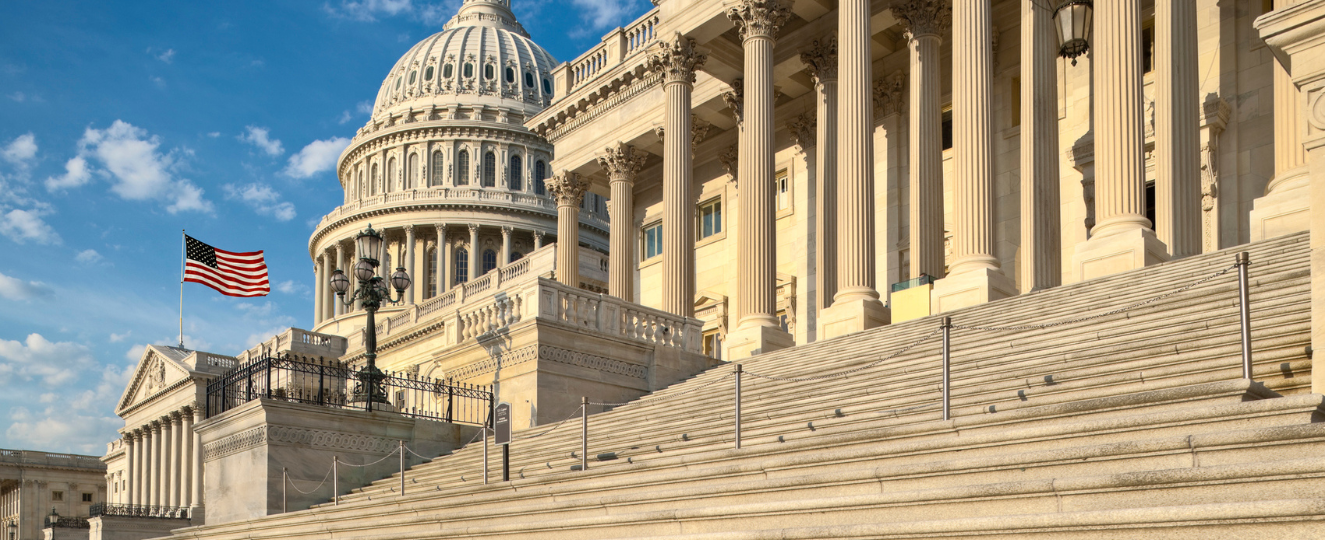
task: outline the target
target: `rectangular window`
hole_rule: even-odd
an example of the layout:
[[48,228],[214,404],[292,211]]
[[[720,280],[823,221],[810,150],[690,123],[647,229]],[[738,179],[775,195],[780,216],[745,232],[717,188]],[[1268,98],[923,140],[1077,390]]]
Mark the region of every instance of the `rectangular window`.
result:
[[1143,44],[1142,45],[1142,51],[1143,73],[1149,73],[1153,71],[1154,63],[1154,29],[1151,25],[1150,27],[1143,28],[1142,33]]
[[722,337],[718,330],[716,329],[704,333],[702,341],[703,353],[711,358],[722,359]]
[[93,502],[93,494],[91,493],[82,493],[82,502],[86,502],[88,503]]
[[947,150],[953,148],[953,117],[951,107],[942,111],[941,120],[941,133],[942,149]]
[[706,238],[722,232],[722,208],[720,200],[714,200],[707,204],[701,205],[700,212],[701,219],[700,230],[700,239]]
[[1009,90],[1010,92],[1011,113],[1010,126],[1020,126],[1021,117],[1021,82],[1019,77],[1012,77]]
[[791,201],[790,194],[790,186],[789,175],[785,169],[776,173],[775,182],[775,189],[777,204],[777,210],[781,211],[790,208]]
[[52,501],[60,502],[63,501],[63,491],[52,491]]
[[788,316],[785,310],[778,310],[777,315],[780,329],[784,332],[790,332],[789,321]]
[[662,235],[661,222],[644,228],[644,247],[642,251],[646,260],[662,254]]

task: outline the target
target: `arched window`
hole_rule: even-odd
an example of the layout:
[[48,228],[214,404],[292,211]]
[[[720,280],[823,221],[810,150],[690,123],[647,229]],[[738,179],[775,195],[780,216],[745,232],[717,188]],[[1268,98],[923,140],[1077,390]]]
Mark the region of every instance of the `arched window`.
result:
[[408,162],[407,183],[406,188],[409,189],[417,188],[417,181],[419,172],[418,157],[418,153],[412,153],[409,157]]
[[361,168],[358,172],[358,180],[356,189],[358,190],[358,196],[361,200],[367,196],[367,186],[364,180],[364,174]]
[[469,154],[467,150],[460,150],[457,156],[456,173],[456,185],[469,185]]
[[484,67],[484,79],[493,79],[495,76],[495,70],[493,64],[486,64]]
[[443,182],[443,153],[440,151],[434,151],[432,157],[431,184],[433,186],[440,186]]
[[371,168],[371,173],[370,196],[378,195],[380,186],[379,182],[380,180],[378,172],[378,164],[373,164]]
[[511,67],[508,66],[505,70],[505,79],[507,83],[515,83],[516,79],[515,76],[515,70]]
[[455,250],[454,263],[454,284],[459,284],[468,281],[468,251],[462,247]]
[[525,72],[524,76],[525,86],[531,88],[535,87],[535,80],[531,72]]
[[482,259],[483,273],[485,274],[496,268],[497,264],[497,253],[493,250],[489,249],[484,251],[482,255]]
[[519,252],[512,252],[511,258],[512,258],[511,262],[514,262],[519,260],[523,258],[523,254]]
[[443,69],[443,78],[448,79],[452,78],[454,71],[452,64],[446,64]]
[[396,171],[396,162],[395,158],[389,158],[387,168],[387,175],[384,184],[385,188],[384,192],[389,192],[394,191],[397,176]]
[[409,75],[409,84],[412,85],[414,84],[416,79],[417,71],[411,71]]
[[428,66],[425,71],[424,81],[428,81],[432,79],[434,72],[434,66]]
[[542,82],[543,82],[544,93],[550,96],[553,94],[551,84],[548,78],[544,78]]
[[463,67],[463,76],[466,78],[473,78],[474,74],[473,69],[473,64],[466,62]]
[[485,153],[482,166],[482,183],[483,187],[495,187],[495,154],[490,151]]
[[510,162],[510,169],[508,182],[509,188],[514,191],[523,191],[523,174],[521,157],[517,154],[512,156]]
[[534,176],[533,180],[534,186],[534,190],[537,195],[545,195],[546,193],[544,178],[546,178],[546,165],[542,160],[538,160],[535,165]]

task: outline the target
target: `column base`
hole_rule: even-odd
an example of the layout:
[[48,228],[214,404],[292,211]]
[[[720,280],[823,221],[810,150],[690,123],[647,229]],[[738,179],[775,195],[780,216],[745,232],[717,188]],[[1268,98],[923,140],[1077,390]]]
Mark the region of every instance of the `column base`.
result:
[[890,324],[891,320],[891,310],[877,299],[861,300],[837,302],[821,311],[819,317],[820,339],[830,339]]
[[955,274],[951,274],[935,282],[931,294],[931,305],[934,314],[951,311],[1017,295],[1016,284],[1000,270],[992,268],[981,268]]
[[1305,167],[1288,172],[1297,177],[1283,181],[1269,194],[1254,200],[1249,220],[1251,241],[1258,241],[1308,230],[1310,225],[1310,178]]
[[1167,246],[1156,237],[1154,230],[1138,228],[1103,236],[1093,237],[1077,245],[1071,261],[1073,282],[1079,282],[1136,269],[1164,262],[1169,259]]
[[791,334],[773,326],[753,325],[729,332],[723,345],[725,354],[724,358],[730,361],[736,360],[795,346],[794,339]]
[[193,526],[200,526],[205,524],[205,506],[196,504],[189,507],[189,518]]

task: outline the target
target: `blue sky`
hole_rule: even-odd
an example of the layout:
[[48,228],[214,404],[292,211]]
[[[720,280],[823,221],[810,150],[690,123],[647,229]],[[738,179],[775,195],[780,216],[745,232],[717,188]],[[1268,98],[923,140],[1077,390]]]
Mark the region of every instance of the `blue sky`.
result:
[[[459,0],[418,0],[193,2],[100,0],[84,2],[0,2],[0,251],[0,447],[100,454],[122,424],[112,412],[144,344],[177,341],[181,229],[224,250],[265,250],[274,289],[270,297],[230,299],[194,283],[184,286],[185,330],[189,347],[232,355],[286,326],[310,326],[312,270],[306,247],[313,224],[342,200],[333,162],[367,114],[385,73],[411,45],[438,31],[459,7]],[[560,61],[572,60],[612,28],[628,23],[653,7],[647,0],[514,0],[516,15],[533,37]]]

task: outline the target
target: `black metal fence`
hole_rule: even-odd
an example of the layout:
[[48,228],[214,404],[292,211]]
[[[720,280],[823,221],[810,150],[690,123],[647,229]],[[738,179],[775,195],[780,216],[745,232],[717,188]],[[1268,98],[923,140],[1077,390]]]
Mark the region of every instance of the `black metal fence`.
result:
[[[300,357],[281,356],[260,358],[238,366],[208,383],[206,413],[209,418],[257,399],[271,399],[333,408],[368,410],[387,410],[410,416],[459,423],[481,425],[489,421],[493,398],[491,387],[391,372],[380,372],[371,378],[365,369],[347,366],[340,362]],[[369,400],[364,382],[378,379],[377,400]]]
[[164,519],[190,519],[190,510],[186,507],[154,506],[150,505],[119,504],[111,503],[96,503],[91,506],[89,512],[90,517],[110,516],[117,517],[151,518]]
[[63,528],[86,529],[90,528],[90,524],[88,518],[56,516],[46,516],[44,520],[44,524],[43,528]]

